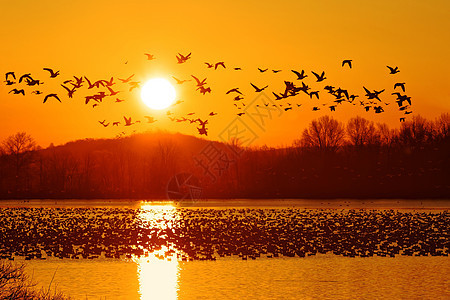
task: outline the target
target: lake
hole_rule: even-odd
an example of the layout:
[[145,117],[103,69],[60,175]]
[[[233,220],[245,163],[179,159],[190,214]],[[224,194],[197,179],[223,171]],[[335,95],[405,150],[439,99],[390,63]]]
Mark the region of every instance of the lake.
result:
[[[4,241],[8,238],[3,237],[3,252],[11,252],[15,261],[25,263],[27,270],[40,287],[58,289],[75,299],[342,299],[354,298],[375,299],[385,298],[398,299],[450,298],[450,267],[448,243],[450,230],[449,200],[244,200],[216,200],[178,203],[154,201],[106,200],[15,200],[0,202],[1,224],[14,232],[15,239],[24,241],[15,246]],[[70,244],[69,250],[54,246],[59,244]]]

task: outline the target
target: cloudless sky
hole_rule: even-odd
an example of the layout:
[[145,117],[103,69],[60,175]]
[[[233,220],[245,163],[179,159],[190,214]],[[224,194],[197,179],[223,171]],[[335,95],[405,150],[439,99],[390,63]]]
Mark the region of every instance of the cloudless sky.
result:
[[[175,84],[172,78],[191,79],[190,75],[206,78],[212,92],[204,96],[195,90],[194,81],[176,85],[177,99],[185,101],[168,109],[177,118],[192,112],[201,119],[209,119],[208,137],[215,140],[240,111],[234,106],[233,96],[224,93],[237,86],[244,94],[244,103],[249,104],[257,96],[249,82],[262,86],[268,85],[266,95],[284,90],[284,80],[300,82],[290,70],[306,70],[308,75],[304,82],[320,92],[320,100],[311,100],[305,93],[279,102],[303,105],[272,118],[263,129],[254,127],[259,139],[254,144],[288,145],[297,138],[312,119],[328,113],[343,122],[357,115],[398,128],[402,113],[397,110],[393,87],[395,82],[406,82],[406,94],[413,99],[412,112],[430,119],[450,110],[449,74],[450,62],[450,1],[421,1],[286,1],[102,1],[0,1],[0,140],[18,131],[27,131],[44,147],[51,143],[60,144],[74,139],[112,137],[123,131],[128,133],[160,129],[199,136],[194,124],[172,122],[167,118],[166,111],[153,111],[141,103],[138,90],[128,92],[128,87],[117,80],[135,74],[134,79],[142,82],[153,77],[163,77]],[[114,78],[117,83],[113,88],[122,92],[116,96],[127,101],[114,104],[115,97],[108,97],[96,108],[84,104],[84,96],[96,93],[83,87],[69,99],[60,84],[74,75],[87,77],[93,80]],[[327,84],[347,89],[364,101],[363,85],[372,90],[387,89],[380,97],[389,104],[384,114],[375,114],[347,103],[337,107],[335,112],[330,112],[327,105],[335,100],[322,89]],[[28,73],[45,83],[37,89],[44,91],[44,95],[31,95],[32,87],[25,87],[26,96],[7,94],[14,86],[5,86],[4,73],[14,70],[17,76]],[[125,128],[121,126],[104,128],[97,121],[123,121],[123,115],[144,122]],[[52,92],[58,93],[63,103],[51,100],[43,105],[43,96]],[[192,58],[183,64],[177,64],[175,56],[178,52],[184,54],[192,53]],[[207,69],[204,62],[213,63],[224,60],[227,69]],[[316,83],[310,71],[325,72],[327,79],[321,83]],[[43,67],[60,70],[60,76],[51,80]],[[353,68],[341,67],[342,59],[353,59]],[[399,67],[401,73],[390,75],[386,65]],[[158,121],[152,124],[145,124],[144,115],[155,117]],[[143,53],[151,53],[157,58],[149,62]],[[312,106],[321,106],[320,112],[312,112]],[[266,73],[259,73],[258,68],[270,68]],[[208,117],[211,111],[217,112],[218,116]],[[250,120],[244,116],[242,120],[253,126]],[[241,67],[243,71],[234,71],[232,67]],[[276,75],[270,69],[282,69]]]

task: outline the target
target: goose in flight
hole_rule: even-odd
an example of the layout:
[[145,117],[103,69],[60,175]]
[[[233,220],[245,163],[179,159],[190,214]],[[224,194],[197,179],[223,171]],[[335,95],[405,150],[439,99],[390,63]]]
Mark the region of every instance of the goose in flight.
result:
[[190,75],[196,80],[197,84],[198,87],[205,85],[203,84],[206,84],[206,79],[208,78],[206,78],[201,81],[196,77],[194,75]]
[[388,66],[386,67],[390,70],[390,74],[395,74],[399,72],[400,72],[397,66],[395,68]]
[[121,123],[117,121],[118,122],[113,122],[112,126],[117,126]]
[[208,92],[209,93],[211,93],[211,88],[209,87],[206,88],[202,85],[200,86],[196,89],[201,91],[199,92],[204,95]]
[[150,116],[143,116],[147,119],[147,123],[153,123],[157,120],[155,120],[154,117]]
[[40,91],[40,90],[36,90],[31,92],[33,94],[39,95],[43,93],[43,92]]
[[384,90],[384,89],[380,91],[375,91],[371,92],[366,88],[363,86],[364,90],[366,91],[366,95],[368,99],[378,99],[376,100],[381,101],[379,97],[378,98],[379,94],[381,94]]
[[235,67],[234,70],[243,70],[239,67]]
[[72,98],[74,93],[76,89],[74,86],[72,89],[70,89],[62,84],[61,85],[68,93],[68,97],[71,98]]
[[288,107],[283,109],[286,111],[291,110],[292,110],[292,107]]
[[258,68],[258,70],[262,73],[267,71],[268,69],[269,68],[264,69]]
[[58,94],[52,93],[47,95],[46,95],[44,99],[43,103],[46,103],[48,99],[52,97],[54,98],[60,102],[61,102],[61,101],[57,95]]
[[251,83],[250,83],[255,90],[255,92],[260,92],[267,88],[268,86],[267,84],[266,86],[262,88],[258,88],[258,87]]
[[309,95],[312,100],[313,95],[314,97],[315,95],[318,100],[319,98],[319,91],[313,91],[309,92]]
[[127,83],[133,78],[135,74],[132,74],[132,75],[125,79],[120,79],[119,77],[119,80],[123,83]]
[[245,114],[246,113],[237,113],[237,114],[239,117]]
[[207,68],[212,68],[215,66],[213,64],[206,62],[205,63],[207,66]]
[[130,92],[135,89],[140,87],[140,82],[129,82],[130,88],[129,90]]
[[132,124],[131,117],[127,118],[125,116],[123,117],[125,121],[125,125],[123,126],[130,126],[134,124],[133,122]]
[[179,65],[180,64],[185,62],[190,58],[191,54],[190,52],[189,54],[185,56],[179,53],[178,54],[176,57]]
[[146,55],[148,60],[152,60],[155,59],[154,55],[146,53],[143,54]]
[[375,106],[373,107],[375,111],[375,113],[379,114],[377,113],[380,113],[384,112],[384,109],[380,106]]
[[15,84],[15,82],[10,80],[5,80],[4,83],[5,81],[6,85],[11,85]]
[[16,89],[12,89],[8,94],[12,92],[14,94],[20,94],[25,95],[25,93],[24,89],[21,89],[19,90],[15,88]]
[[110,94],[109,96],[113,96],[121,92],[119,91],[115,91],[113,90],[108,86],[105,87],[109,90]]
[[23,75],[19,78],[19,82],[20,84],[23,80],[28,79],[31,81],[33,81],[33,78],[31,77],[31,73],[28,73]]
[[117,98],[116,98],[115,102],[118,103],[126,101],[125,100]]
[[6,79],[7,81],[9,76],[13,77],[14,80],[16,80],[16,77],[14,72],[7,72],[5,75],[5,81]]
[[59,70],[55,72],[55,71],[49,68],[43,68],[43,70],[50,72],[50,78],[54,78],[58,76],[59,74],[60,76],[60,72]]
[[320,82],[326,79],[324,70],[321,75],[318,74],[313,71],[312,72],[315,76],[317,78],[317,82]]
[[242,94],[239,90],[239,88],[234,88],[229,90],[225,93],[228,94],[234,92],[238,93],[242,95]]
[[218,66],[222,66],[223,68],[227,68],[226,67],[223,61],[222,62],[218,62],[214,65],[215,69],[216,71],[218,67]]
[[238,95],[238,97],[237,95],[234,99],[234,101],[238,101],[244,99],[244,98]]
[[397,89],[395,88],[400,87],[404,93],[405,91],[405,84],[404,82],[402,83],[395,83],[394,85],[394,89]]
[[349,67],[350,68],[352,68],[352,60],[343,60],[342,62],[342,66],[343,68],[346,63]]
[[277,73],[283,71],[281,70],[272,70],[273,73]]
[[281,100],[285,98],[285,97],[279,95],[273,92],[271,93],[277,98],[274,100]]
[[72,85],[76,88],[81,88],[82,86],[83,81],[83,77],[79,77],[79,78],[75,76],[72,76],[75,78],[76,82],[75,84],[71,82]]
[[182,80],[175,78],[177,77],[172,76],[172,78],[176,80],[177,84],[181,84],[188,81],[192,81],[190,80]]
[[218,114],[214,112],[210,112],[209,115],[210,116],[214,116]]
[[297,80],[302,80],[308,76],[309,75],[306,75],[304,70],[303,70],[300,72],[293,70],[290,71],[297,75],[298,79],[297,77]]
[[99,123],[105,127],[106,127],[111,123],[106,123],[105,125],[106,120],[102,120],[104,121],[99,121]]

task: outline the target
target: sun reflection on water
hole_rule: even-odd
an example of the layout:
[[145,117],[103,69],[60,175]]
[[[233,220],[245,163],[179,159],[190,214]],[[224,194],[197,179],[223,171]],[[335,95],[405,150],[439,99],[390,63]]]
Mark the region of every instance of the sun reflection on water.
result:
[[[142,299],[177,299],[178,291],[179,287],[178,283],[179,277],[179,264],[177,258],[177,250],[170,245],[161,245],[160,249],[149,251],[145,251],[143,256],[134,258],[138,266],[139,292]],[[160,230],[172,229],[174,223],[178,218],[176,207],[169,205],[143,205],[140,210],[139,217],[142,226],[149,228],[155,228]]]

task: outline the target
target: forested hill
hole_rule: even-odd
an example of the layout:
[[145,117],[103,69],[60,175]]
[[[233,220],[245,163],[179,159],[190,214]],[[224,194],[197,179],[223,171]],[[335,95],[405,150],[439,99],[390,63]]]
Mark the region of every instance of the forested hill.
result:
[[[115,139],[89,139],[70,142],[64,145],[38,150],[32,138],[25,133],[18,133],[2,142],[0,161],[0,199],[19,198],[165,198],[174,191],[173,180],[175,175],[184,173],[177,178],[181,195],[192,188],[199,188],[204,198],[450,198],[450,145],[449,114],[444,114],[432,122],[417,116],[402,125],[400,129],[391,129],[383,124],[375,124],[362,118],[355,118],[344,124],[326,116],[312,122],[303,132],[299,132],[299,140],[287,148],[240,148],[236,139],[226,143],[214,142],[185,135],[160,132],[141,134]],[[191,179],[183,186],[182,181],[192,175]]]

